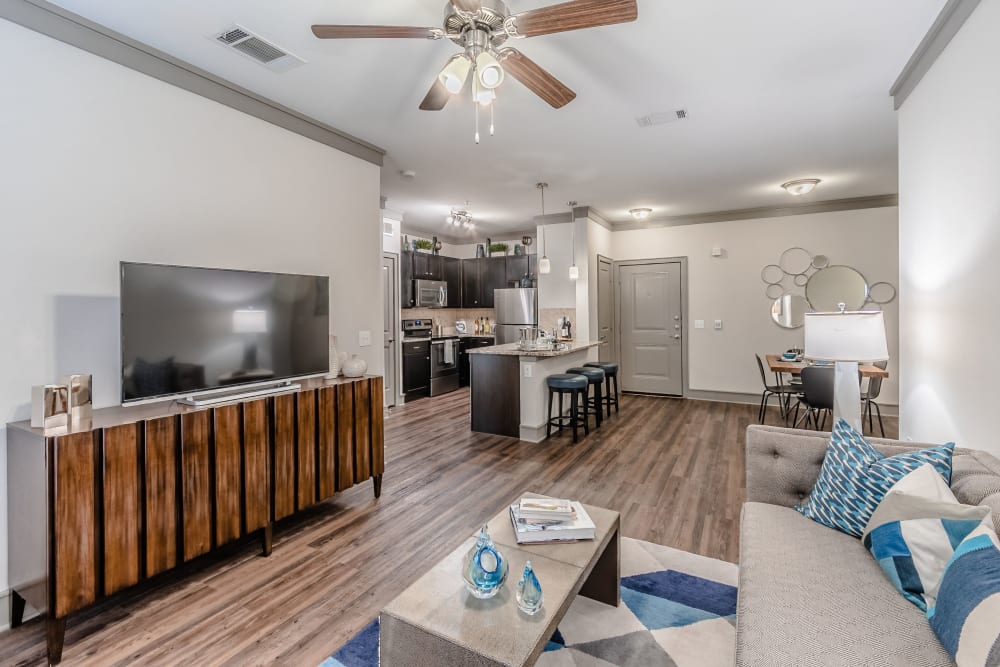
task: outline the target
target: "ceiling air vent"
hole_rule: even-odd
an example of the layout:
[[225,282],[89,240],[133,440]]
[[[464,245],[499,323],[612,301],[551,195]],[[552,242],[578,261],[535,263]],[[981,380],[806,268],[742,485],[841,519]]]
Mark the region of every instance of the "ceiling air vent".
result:
[[684,108],[665,112],[659,112],[640,117],[635,120],[640,128],[646,128],[675,122],[689,118],[688,111]]
[[286,51],[242,26],[236,25],[213,36],[216,41],[221,44],[237,51],[243,55],[276,72],[283,72],[304,63],[304,60]]

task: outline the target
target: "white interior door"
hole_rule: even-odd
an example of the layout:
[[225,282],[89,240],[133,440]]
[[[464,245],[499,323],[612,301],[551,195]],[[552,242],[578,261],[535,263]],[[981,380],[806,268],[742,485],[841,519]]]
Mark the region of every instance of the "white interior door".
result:
[[614,325],[613,291],[613,284],[612,261],[607,258],[598,256],[597,306],[598,310],[598,340],[603,343],[598,349],[599,361],[614,361],[616,356],[617,344]]
[[399,325],[397,321],[399,312],[396,286],[398,282],[395,256],[387,254],[383,256],[383,269],[382,274],[384,302],[384,352],[385,356],[384,401],[385,407],[393,407],[396,403],[398,367],[398,337]]
[[677,261],[621,265],[619,271],[620,288],[619,292],[621,348],[620,371],[623,391],[683,396],[683,344],[684,328],[682,304],[682,264]]

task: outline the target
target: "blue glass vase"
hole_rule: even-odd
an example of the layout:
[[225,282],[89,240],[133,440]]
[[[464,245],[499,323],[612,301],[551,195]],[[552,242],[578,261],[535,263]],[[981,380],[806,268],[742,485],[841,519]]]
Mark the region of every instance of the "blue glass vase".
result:
[[526,564],[522,575],[517,586],[516,598],[519,609],[524,612],[530,615],[534,615],[540,611],[542,607],[543,598],[541,586],[529,560]]
[[463,562],[463,575],[468,591],[474,596],[481,599],[493,598],[500,591],[506,579],[508,570],[508,564],[497,549],[489,535],[485,524],[478,534],[476,542],[466,556]]

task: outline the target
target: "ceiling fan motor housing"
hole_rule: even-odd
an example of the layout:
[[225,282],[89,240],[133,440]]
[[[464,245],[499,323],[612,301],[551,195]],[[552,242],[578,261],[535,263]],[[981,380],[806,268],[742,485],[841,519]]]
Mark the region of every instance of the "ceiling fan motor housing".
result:
[[[505,21],[511,15],[507,6],[502,0],[482,0],[480,10],[474,13],[466,12],[456,8],[452,2],[448,2],[445,6],[444,15],[444,24],[446,33],[453,42],[466,49],[470,46],[466,33],[471,30],[483,31],[487,45],[495,49],[502,45],[507,40],[508,35],[504,28]],[[473,43],[478,43],[481,38],[477,37]]]

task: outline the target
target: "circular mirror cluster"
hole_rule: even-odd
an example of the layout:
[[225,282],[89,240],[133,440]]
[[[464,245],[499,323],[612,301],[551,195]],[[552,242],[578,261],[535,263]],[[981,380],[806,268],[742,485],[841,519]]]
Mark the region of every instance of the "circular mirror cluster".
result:
[[[777,264],[769,264],[762,269],[761,278],[765,285],[765,294],[772,302],[771,311],[772,320],[779,326],[792,329],[803,327],[805,314],[809,312],[838,312],[842,304],[845,310],[879,309],[896,299],[896,288],[890,283],[882,281],[870,284],[860,272],[852,267],[843,265],[832,265],[828,256],[820,254],[813,255],[804,248],[796,246],[783,250]],[[793,287],[804,288],[804,295],[789,291],[785,286],[790,282]]]

